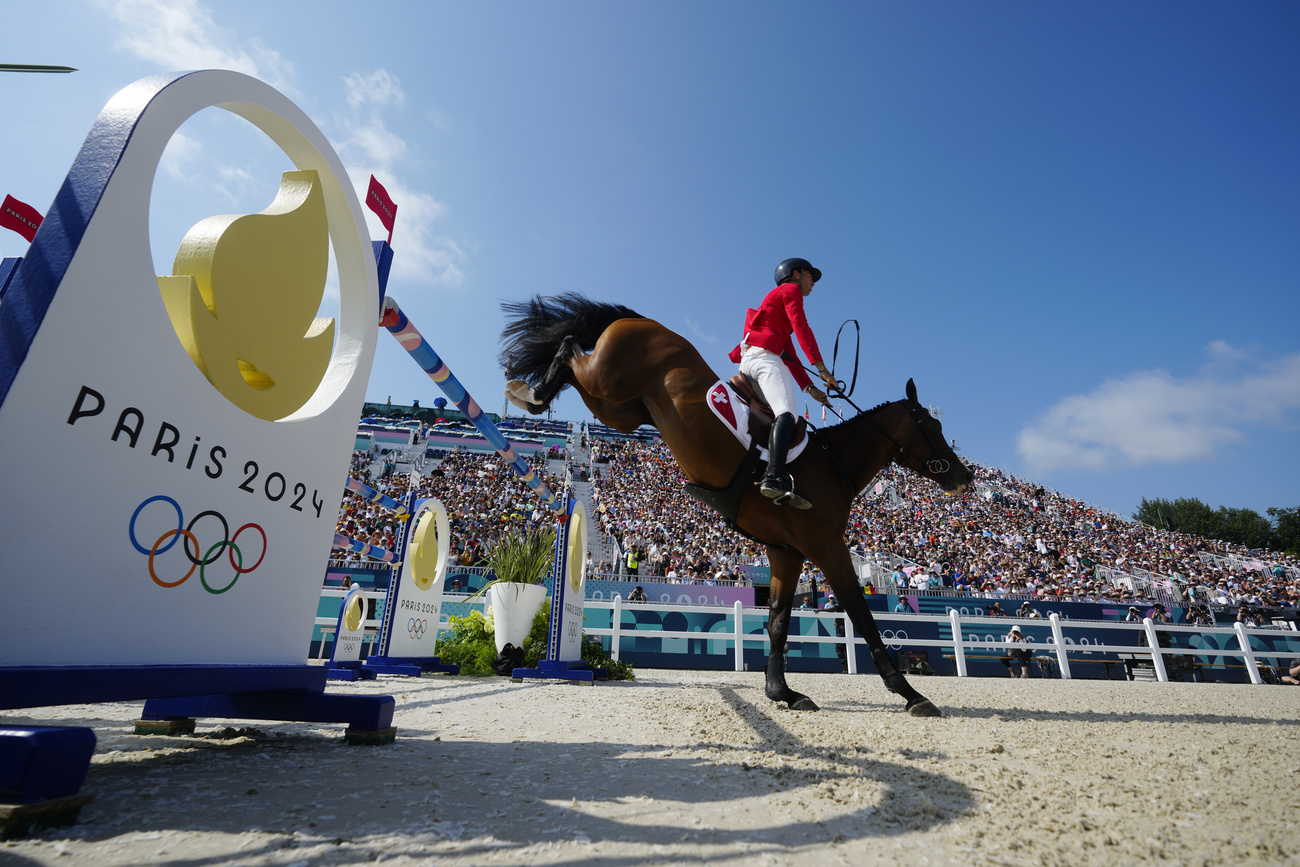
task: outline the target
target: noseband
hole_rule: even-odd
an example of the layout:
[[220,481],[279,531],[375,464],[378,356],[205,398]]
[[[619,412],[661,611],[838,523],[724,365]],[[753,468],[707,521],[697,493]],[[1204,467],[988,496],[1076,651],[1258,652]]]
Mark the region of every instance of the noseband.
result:
[[952,468],[949,460],[937,456],[941,450],[935,442],[933,436],[923,423],[918,412],[918,408],[908,401],[908,410],[916,429],[920,430],[925,437],[931,449],[932,457],[928,459],[923,459],[893,438],[890,434],[868,417],[868,421],[898,449],[892,460],[896,460],[900,457],[907,457],[917,464],[924,465],[928,471],[935,475],[941,475],[948,472]]

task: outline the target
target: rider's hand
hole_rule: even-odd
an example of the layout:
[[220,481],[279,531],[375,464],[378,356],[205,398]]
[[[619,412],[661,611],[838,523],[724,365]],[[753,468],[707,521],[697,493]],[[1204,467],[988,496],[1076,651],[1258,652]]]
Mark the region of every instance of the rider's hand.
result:
[[814,386],[809,386],[807,393],[816,401],[829,407],[832,406],[826,394],[822,391]]
[[829,371],[824,369],[818,373],[820,377],[827,386],[829,391],[841,391],[841,385]]

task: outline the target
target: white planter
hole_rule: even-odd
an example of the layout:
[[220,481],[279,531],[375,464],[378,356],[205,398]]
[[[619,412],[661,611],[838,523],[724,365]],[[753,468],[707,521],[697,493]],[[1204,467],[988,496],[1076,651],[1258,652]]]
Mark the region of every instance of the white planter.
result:
[[499,654],[508,642],[520,648],[531,629],[534,618],[547,597],[546,586],[538,584],[500,583],[490,586],[486,593],[486,600],[492,611],[496,646]]

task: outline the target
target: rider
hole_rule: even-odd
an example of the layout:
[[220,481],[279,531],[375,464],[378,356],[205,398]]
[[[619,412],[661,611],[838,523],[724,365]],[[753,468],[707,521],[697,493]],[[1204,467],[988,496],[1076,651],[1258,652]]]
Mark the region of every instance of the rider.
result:
[[741,373],[750,379],[771,408],[775,418],[771,428],[767,469],[760,483],[761,493],[779,504],[789,504],[801,509],[811,508],[811,503],[795,491],[792,482],[785,472],[786,455],[796,426],[795,405],[795,382],[815,400],[830,407],[828,396],[814,385],[797,358],[791,338],[793,332],[824,383],[834,392],[840,385],[823,363],[816,341],[804,314],[803,301],[823,274],[802,257],[781,261],[775,272],[776,287],[767,294],[759,308],[747,310],[743,340],[730,354],[731,361],[739,363]]

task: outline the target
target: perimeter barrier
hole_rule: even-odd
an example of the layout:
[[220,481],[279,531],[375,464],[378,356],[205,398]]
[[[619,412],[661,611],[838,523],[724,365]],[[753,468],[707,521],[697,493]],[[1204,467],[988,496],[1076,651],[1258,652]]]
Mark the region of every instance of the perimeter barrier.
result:
[[[938,651],[945,658],[950,657],[957,677],[971,676],[971,661],[998,659],[1012,648],[1031,651],[1041,675],[1072,679],[1072,667],[1084,663],[1122,666],[1129,678],[1170,682],[1172,674],[1199,674],[1206,668],[1243,669],[1246,679],[1255,684],[1265,683],[1266,671],[1282,666],[1283,657],[1300,656],[1300,633],[1293,628],[1248,627],[1238,622],[1229,627],[1181,626],[1144,619],[1140,622],[1066,620],[1053,613],[1048,618],[972,617],[953,610],[946,615],[872,613],[890,650]],[[735,671],[746,670],[746,653],[765,659],[770,646],[766,630],[768,610],[736,603],[730,607],[685,605],[644,602],[629,603],[617,596],[610,602],[586,600],[588,612],[608,611],[609,627],[584,627],[587,634],[608,639],[612,659],[622,659],[625,641],[651,639],[685,642],[682,648],[690,652],[691,642],[708,642],[695,648],[716,659],[719,652],[730,655]],[[845,671],[858,674],[861,661],[869,661],[865,640],[855,633],[846,613],[795,609],[788,644],[842,645]],[[646,628],[635,621],[637,611],[709,614],[716,617],[708,632]],[[1108,630],[1135,639],[1130,643],[1101,643],[1082,634]],[[1014,624],[1028,636],[1045,632],[1043,639],[1012,643],[1004,638]],[[940,634],[939,639],[908,637],[918,624],[932,624]],[[1188,647],[1170,646],[1177,636],[1184,636]],[[845,637],[836,636],[835,621],[841,623]],[[1150,670],[1152,677],[1133,676]],[[1252,647],[1252,637],[1263,647]]]

